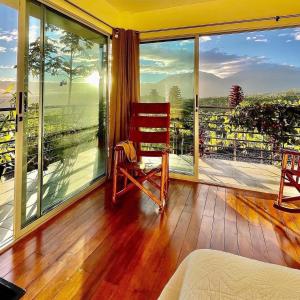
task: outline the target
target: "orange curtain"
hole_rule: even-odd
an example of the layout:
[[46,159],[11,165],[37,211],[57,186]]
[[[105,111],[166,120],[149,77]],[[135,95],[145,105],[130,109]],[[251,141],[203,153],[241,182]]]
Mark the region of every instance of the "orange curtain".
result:
[[108,168],[110,174],[114,146],[120,141],[128,139],[128,125],[130,117],[130,109],[131,103],[139,101],[140,91],[139,64],[139,33],[131,30],[117,29],[113,30],[112,43],[112,62],[111,73],[112,77],[110,103],[110,128],[109,140],[110,158]]

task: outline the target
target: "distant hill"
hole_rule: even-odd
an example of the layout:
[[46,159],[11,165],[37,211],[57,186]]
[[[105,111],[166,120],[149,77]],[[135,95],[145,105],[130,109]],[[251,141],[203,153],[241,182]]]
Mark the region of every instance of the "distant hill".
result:
[[[94,105],[98,104],[99,100],[99,95],[97,87],[87,83],[79,82],[73,82],[72,91],[72,98],[71,105]],[[49,81],[45,83],[44,90],[44,102],[45,106],[58,105],[66,105],[68,102],[68,85],[60,86],[59,81],[55,82],[49,82]],[[39,81],[30,82],[28,95],[29,101],[29,105],[33,103],[38,103],[39,99]],[[0,81],[0,107],[5,107],[9,106],[10,95],[5,95],[4,93],[6,89],[12,82]]]
[[[204,72],[199,73],[200,80],[199,84],[200,96],[201,98],[227,96],[232,85],[237,84],[242,87],[246,95],[278,93],[290,90],[300,90],[300,69],[293,68],[277,65],[271,65],[265,64],[264,67],[249,70],[245,70],[223,79],[212,74]],[[148,95],[152,89],[156,89],[161,96],[166,97],[171,87],[175,85],[179,86],[183,97],[186,98],[193,98],[193,73],[187,73],[185,74],[180,74],[172,75],[156,83],[141,83],[141,89],[142,97]]]

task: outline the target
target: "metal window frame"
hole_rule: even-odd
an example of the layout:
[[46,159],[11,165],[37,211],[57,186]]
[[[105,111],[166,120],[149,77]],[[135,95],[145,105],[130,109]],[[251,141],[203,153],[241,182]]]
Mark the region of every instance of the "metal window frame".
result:
[[[23,146],[24,132],[23,115],[24,107],[21,114],[18,112],[17,116],[18,120],[18,130],[16,133],[16,142],[15,146],[16,150],[15,177],[14,201],[13,226],[13,240],[0,250],[0,253],[10,247],[16,242],[46,222],[89,193],[96,188],[103,184],[106,180],[107,173],[103,176],[97,179],[87,187],[84,188],[75,195],[67,199],[58,206],[44,215],[42,215],[22,229],[22,203],[24,196],[25,198],[24,192],[23,163],[24,159]],[[18,44],[17,63],[18,67],[17,74],[17,96],[16,105],[17,109],[20,105],[24,106],[24,103],[21,102],[21,98],[24,97],[26,90],[25,84],[27,49],[26,43],[28,35],[28,17],[27,4],[30,0],[19,0],[18,11]],[[49,9],[60,15],[80,24],[95,32],[106,36],[107,40],[107,56],[109,57],[110,53],[110,49],[109,45],[110,41],[110,33],[98,28],[93,24],[81,18],[72,13],[62,9],[55,5],[50,5],[44,1],[33,1],[32,2],[40,3],[45,6],[45,10]],[[106,91],[106,117],[108,122],[109,110],[109,66],[107,60],[106,74],[107,72]],[[108,148],[108,142],[109,128],[106,131],[106,148]],[[39,131],[43,130],[41,123],[39,119]],[[105,169],[107,169],[108,155],[107,151],[107,156]],[[43,160],[39,158],[39,167]],[[39,145],[41,144],[39,140]]]

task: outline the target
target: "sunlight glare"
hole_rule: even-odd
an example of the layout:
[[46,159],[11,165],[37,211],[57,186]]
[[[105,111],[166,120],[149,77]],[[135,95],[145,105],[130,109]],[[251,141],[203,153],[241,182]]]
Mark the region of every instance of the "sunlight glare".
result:
[[99,83],[100,77],[98,73],[99,72],[94,71],[96,72],[91,73],[86,79],[86,82],[94,86],[99,86]]

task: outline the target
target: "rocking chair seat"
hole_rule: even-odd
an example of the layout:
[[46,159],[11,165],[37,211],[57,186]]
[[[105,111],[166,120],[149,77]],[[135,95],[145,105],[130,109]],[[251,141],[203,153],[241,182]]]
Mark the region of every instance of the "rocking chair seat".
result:
[[[130,170],[138,171],[142,171],[146,172],[150,170],[153,170],[154,168],[149,166],[147,163],[131,162],[124,162],[119,164],[119,168],[124,168]],[[155,169],[157,169],[159,173],[161,170],[162,165],[161,164],[157,165],[156,164]]]

